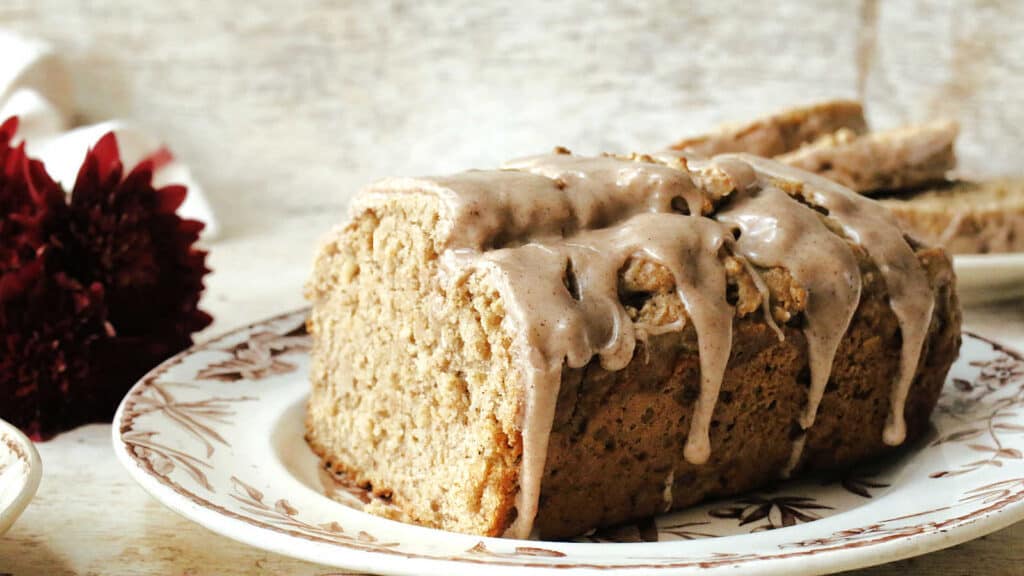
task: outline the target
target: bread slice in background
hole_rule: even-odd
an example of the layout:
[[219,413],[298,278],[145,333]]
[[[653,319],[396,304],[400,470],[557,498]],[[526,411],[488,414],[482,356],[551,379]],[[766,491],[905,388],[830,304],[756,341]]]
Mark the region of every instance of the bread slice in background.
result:
[[837,100],[787,110],[747,122],[728,125],[707,134],[681,140],[669,147],[688,156],[705,157],[722,153],[742,152],[772,158],[789,165],[829,178],[865,195],[925,186],[945,182],[947,173],[957,166],[954,145],[960,128],[954,121],[942,120],[883,131],[869,131],[861,104],[855,101]]
[[841,130],[860,135],[868,130],[861,103],[849,100],[833,100],[807,106],[788,109],[750,122],[729,124],[707,134],[681,140],[672,145],[672,149],[692,155],[707,157],[723,153],[744,152],[766,157],[773,157],[797,149],[802,145],[812,142]]
[[950,175],[957,167],[955,148],[959,127],[955,121],[939,120],[882,131],[869,131],[859,102],[838,100],[787,110],[742,124],[734,124],[704,135],[681,140],[670,147],[688,157],[703,157],[724,152],[745,152],[773,158],[778,161],[828,178],[865,195],[877,197],[889,208],[907,233],[929,244],[940,246],[955,254],[972,254],[1024,252],[1024,177],[978,181],[952,180]]
[[941,246],[951,253],[962,254],[1024,252],[1024,177],[977,181],[956,181],[908,195],[881,199],[881,203],[890,209],[903,228],[917,238],[929,244]]
[[914,188],[944,182],[948,173],[957,166],[954,146],[959,130],[957,123],[945,119],[924,124],[907,126],[891,130],[859,134],[843,129],[775,158],[783,163],[824,176],[862,194],[871,195],[878,192]]

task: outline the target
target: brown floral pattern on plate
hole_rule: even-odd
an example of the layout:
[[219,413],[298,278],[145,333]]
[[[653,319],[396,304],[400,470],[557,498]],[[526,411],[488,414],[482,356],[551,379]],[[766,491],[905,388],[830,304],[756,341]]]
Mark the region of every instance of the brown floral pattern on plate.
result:
[[821,518],[816,511],[833,509],[834,507],[818,503],[814,497],[806,496],[776,496],[768,497],[756,495],[737,499],[733,505],[712,509],[709,513],[713,518],[732,519],[738,520],[741,527],[764,520],[764,522],[751,528],[751,532],[776,529],[795,525],[801,522],[811,522]]
[[[1018,354],[981,338],[967,336],[975,350],[967,362],[959,363],[935,417],[937,441],[909,452],[900,461],[869,473],[858,472],[828,483],[808,481],[784,484],[784,493],[766,490],[618,527],[602,529],[579,540],[585,546],[601,546],[616,542],[634,542],[646,547],[609,559],[562,549],[561,544],[481,539],[471,540],[459,547],[466,537],[416,528],[418,537],[410,539],[395,523],[356,512],[369,498],[359,487],[325,482],[313,464],[304,485],[318,493],[335,490],[334,497],[349,507],[312,505],[312,497],[284,489],[260,476],[260,468],[223,470],[221,459],[239,449],[232,440],[263,432],[252,425],[238,431],[238,422],[278,390],[291,390],[289,398],[302,399],[307,385],[301,373],[309,346],[302,312],[284,315],[226,335],[172,358],[141,381],[125,399],[118,421],[118,448],[142,483],[167,503],[188,503],[237,525],[265,531],[266,537],[329,546],[318,550],[378,554],[383,561],[438,561],[453,569],[461,565],[496,564],[523,568],[664,569],[712,568],[768,561],[777,562],[947,533],[1010,509],[1020,518],[1024,496],[1024,465],[1017,456],[1024,443],[1016,411],[1024,394],[1024,362]],[[909,482],[953,482],[954,496],[941,506],[922,507],[897,516],[872,515],[869,521],[844,526],[837,514],[887,501]],[[914,461],[929,450],[948,450],[945,460],[960,474],[915,473]],[[968,453],[1005,465],[973,465]],[[699,548],[676,548],[695,538],[710,543]],[[744,553],[735,553],[734,539],[745,538]],[[824,527],[817,534],[809,530],[820,523]],[[427,548],[420,540],[434,538]],[[964,480],[977,475],[979,483]],[[274,425],[261,420],[260,428]]]
[[226,381],[255,380],[275,375],[287,374],[296,370],[297,366],[282,359],[286,355],[309,351],[310,343],[304,322],[297,327],[283,334],[262,331],[253,334],[249,339],[225,350],[233,355],[230,359],[211,364],[199,371],[197,378]]

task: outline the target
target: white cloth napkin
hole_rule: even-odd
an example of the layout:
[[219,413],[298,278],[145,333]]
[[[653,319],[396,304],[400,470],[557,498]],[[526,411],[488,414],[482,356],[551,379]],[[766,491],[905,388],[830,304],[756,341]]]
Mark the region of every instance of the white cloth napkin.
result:
[[115,132],[123,162],[128,169],[147,157],[161,158],[154,172],[154,185],[181,184],[188,187],[188,196],[178,211],[180,216],[205,223],[203,238],[208,241],[217,235],[218,225],[208,201],[186,165],[175,159],[160,139],[127,121],[113,120],[72,129],[74,96],[72,80],[66,65],[51,45],[43,41],[0,30],[0,121],[15,115],[19,116],[18,138],[24,140],[29,155],[43,161],[50,175],[69,191],[88,150],[107,132]]

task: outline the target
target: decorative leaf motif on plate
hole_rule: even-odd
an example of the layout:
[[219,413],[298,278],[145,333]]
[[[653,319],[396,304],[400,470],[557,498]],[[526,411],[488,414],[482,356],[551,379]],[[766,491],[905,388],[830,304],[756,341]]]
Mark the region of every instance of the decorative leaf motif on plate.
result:
[[266,502],[264,493],[233,475],[231,479],[233,491],[230,496],[240,504],[243,510],[272,524],[289,529],[330,539],[344,541],[354,541],[364,544],[372,544],[376,547],[388,548],[398,546],[397,542],[381,542],[371,534],[361,531],[351,535],[337,522],[313,524],[300,519],[298,510],[286,499],[282,498],[277,500],[272,504]]
[[872,490],[886,488],[890,487],[890,484],[879,481],[869,476],[855,475],[851,474],[843,477],[840,481],[840,485],[846,490],[851,493],[864,498],[873,498]]
[[1013,497],[1015,488],[1020,492],[1024,491],[1024,478],[1014,478],[988,484],[968,491],[960,500],[961,503],[974,502],[980,502],[984,504],[990,504],[1004,499]]
[[201,380],[217,380],[231,382],[243,380],[255,380],[290,373],[298,368],[295,364],[286,361],[281,358],[290,354],[308,351],[312,345],[304,322],[297,327],[283,334],[268,331],[256,332],[243,342],[224,350],[232,355],[230,359],[209,365],[198,372],[197,378]]
[[485,556],[499,558],[513,558],[522,556],[533,557],[559,558],[567,556],[559,551],[538,547],[530,547],[524,546],[516,547],[513,552],[498,552],[490,550],[483,541],[479,541],[476,545],[466,550],[466,554]]
[[153,439],[159,433],[151,431],[130,431],[122,434],[122,439],[129,448],[131,454],[134,459],[157,476],[166,478],[180,465],[185,472],[198,484],[210,492],[214,490],[202,468],[211,468],[210,464],[182,451],[171,448]]
[[[255,399],[247,396],[228,398],[213,397],[197,401],[180,401],[168,390],[172,386],[190,388],[192,385],[152,382],[136,391],[127,402],[123,419],[130,429],[123,431],[122,437],[132,456],[155,474],[167,477],[178,465],[197,483],[209,491],[214,491],[204,470],[211,467],[207,461],[214,453],[214,443],[231,446],[215,428],[218,424],[231,424],[228,417],[234,415],[231,404]],[[158,432],[131,428],[138,418],[148,415],[162,415],[199,442],[204,450],[204,457],[198,457],[183,450],[173,448],[156,438]]]
[[686,540],[691,540],[703,538],[711,538],[718,537],[718,535],[694,529],[698,527],[709,525],[709,521],[694,521],[692,522],[683,522],[665,525],[661,527],[660,531],[677,537]]
[[709,515],[715,518],[732,519],[739,520],[739,525],[743,526],[764,520],[764,523],[754,527],[750,532],[756,532],[776,529],[813,521],[822,518],[814,511],[821,510],[830,510],[834,507],[818,503],[815,498],[806,496],[782,496],[768,497],[756,495],[735,500],[733,504],[715,508],[709,511]]
[[992,342],[988,342],[996,354],[992,359],[971,361],[970,365],[980,369],[973,381],[954,377],[952,390],[946,390],[937,409],[938,413],[964,423],[963,426],[941,436],[933,442],[932,447],[949,443],[965,444],[969,449],[980,453],[981,458],[962,464],[956,469],[939,470],[930,474],[931,478],[945,478],[968,474],[987,467],[1003,467],[1006,460],[1021,460],[1024,456],[1019,449],[1005,446],[1004,435],[1024,432],[1019,415],[1024,406],[1024,359],[1017,353]]
[[183,402],[176,399],[174,395],[167,388],[171,386],[194,387],[186,384],[162,383],[154,382],[141,389],[140,393],[132,397],[130,409],[134,418],[153,413],[161,413],[203,444],[207,458],[213,455],[215,442],[225,446],[231,446],[214,427],[219,424],[231,424],[229,417],[235,414],[230,408],[233,403],[256,400],[250,396],[232,397],[226,398],[214,397],[196,401]]

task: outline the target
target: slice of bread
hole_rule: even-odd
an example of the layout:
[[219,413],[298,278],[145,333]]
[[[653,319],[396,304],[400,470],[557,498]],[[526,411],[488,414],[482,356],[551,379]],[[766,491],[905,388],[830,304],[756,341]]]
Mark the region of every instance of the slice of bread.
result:
[[844,128],[788,153],[775,157],[778,161],[824,176],[861,193],[870,195],[877,192],[920,187],[945,181],[947,173],[956,167],[954,145],[959,129],[955,122],[943,120],[891,130],[859,134]]
[[744,152],[767,157],[774,157],[794,150],[805,144],[812,142],[843,129],[853,134],[861,134],[867,131],[867,125],[860,102],[845,100],[835,100],[786,110],[750,122],[725,125],[711,133],[678,141],[670,148],[692,155],[708,157],[721,153]]
[[945,247],[949,252],[958,254],[979,253],[996,253],[1024,251],[1024,178],[1008,178],[976,182],[964,181],[953,182],[912,195],[882,199],[881,203],[889,209],[907,232],[925,242]]
[[797,168],[821,175],[865,195],[881,198],[907,232],[925,242],[942,246],[952,253],[992,253],[1024,251],[1024,178],[995,180],[982,182],[948,181],[949,173],[956,168],[955,142],[960,130],[955,121],[943,120],[869,133],[860,103],[849,101],[831,101],[785,111],[743,124],[731,125],[705,135],[682,140],[671,146],[674,155],[699,158],[725,152],[744,152],[768,157]]

